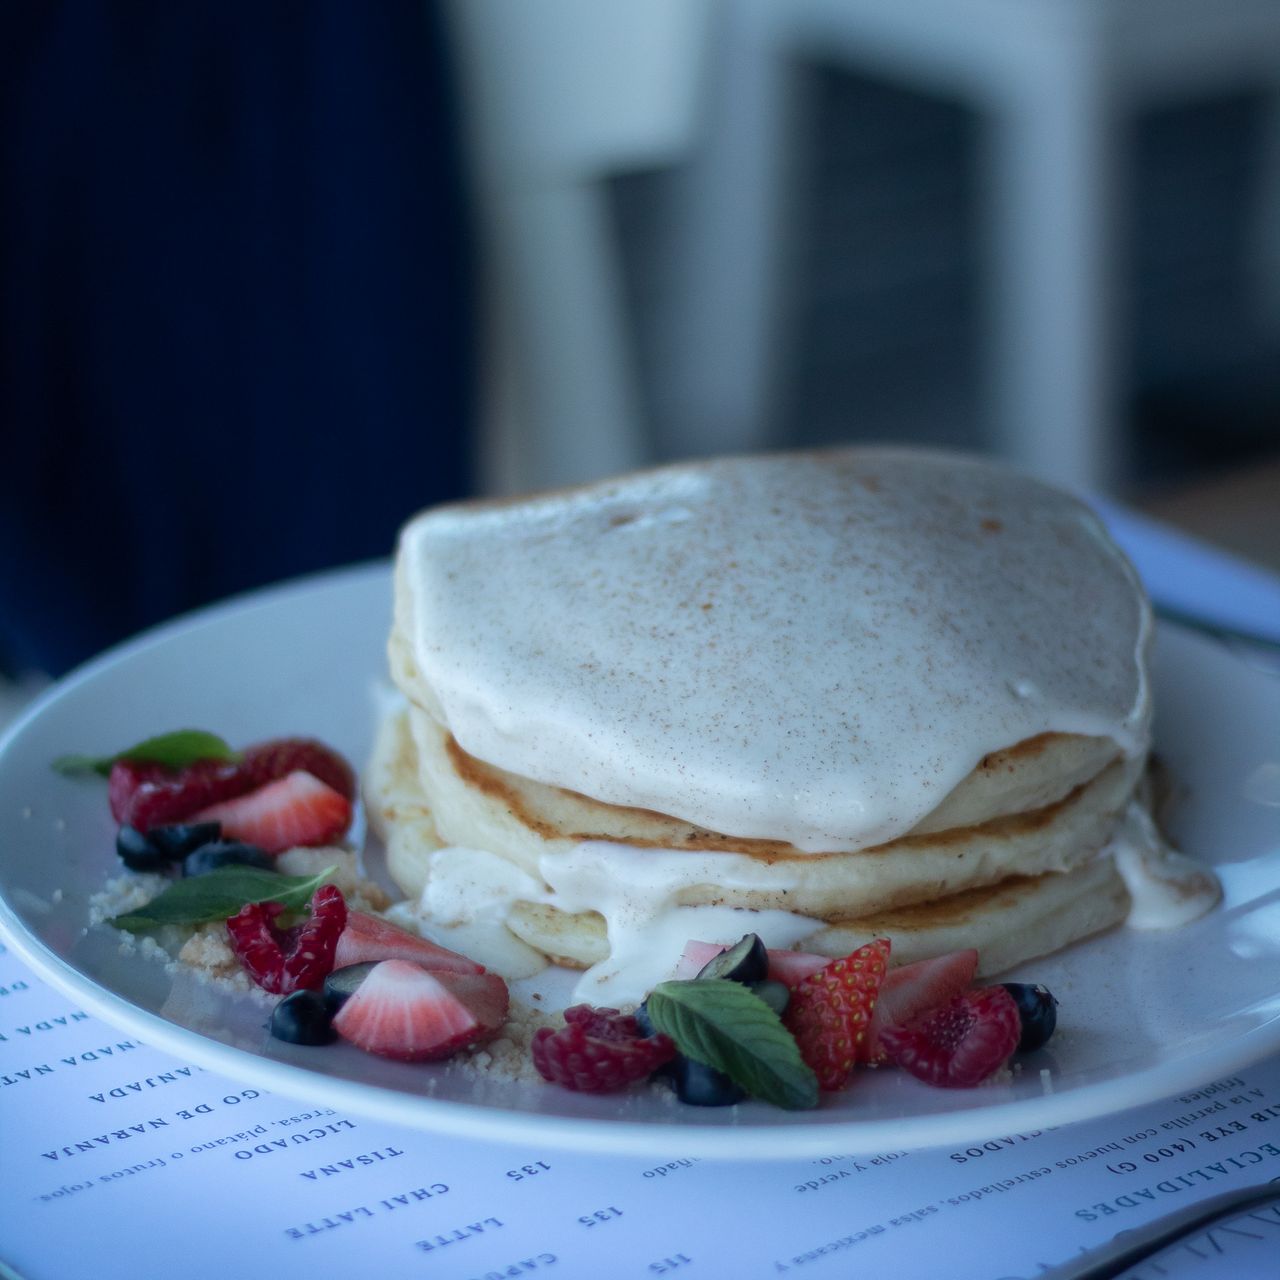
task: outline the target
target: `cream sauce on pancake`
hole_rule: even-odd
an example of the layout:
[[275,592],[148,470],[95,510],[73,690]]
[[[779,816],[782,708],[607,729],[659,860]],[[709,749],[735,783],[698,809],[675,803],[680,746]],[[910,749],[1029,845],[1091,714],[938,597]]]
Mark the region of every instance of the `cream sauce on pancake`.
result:
[[514,773],[615,804],[657,810],[726,834],[788,841],[803,851],[849,851],[895,839],[918,823],[989,753],[1049,731],[1107,736],[1130,756],[1147,748],[1149,703],[1144,665],[1150,613],[1133,571],[1087,507],[1055,489],[1000,467],[960,456],[895,449],[853,449],[825,454],[777,455],[671,467],[528,501],[439,507],[408,524],[401,538],[399,626],[438,713],[466,752]]
[[1180,927],[1202,916],[1215,906],[1222,896],[1221,884],[1216,875],[1170,847],[1161,836],[1148,812],[1138,800],[1130,802],[1108,848],[1130,894],[1131,904],[1127,919],[1129,927],[1141,930],[1160,930]]

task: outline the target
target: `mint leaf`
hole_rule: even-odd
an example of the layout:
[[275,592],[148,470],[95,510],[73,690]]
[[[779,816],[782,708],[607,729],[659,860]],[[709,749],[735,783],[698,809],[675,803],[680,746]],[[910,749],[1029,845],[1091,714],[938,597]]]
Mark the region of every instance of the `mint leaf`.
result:
[[116,762],[125,760],[142,763],[157,763],[173,769],[180,769],[200,760],[212,759],[235,763],[242,757],[217,735],[200,730],[187,729],[152,737],[111,756],[64,755],[54,760],[51,766],[58,772],[71,776],[92,772],[106,777]]
[[724,978],[662,982],[647,997],[646,1010],[655,1028],[669,1036],[683,1054],[725,1073],[750,1095],[788,1109],[812,1108],[818,1104],[818,1088],[815,1074],[802,1060],[797,1045],[775,1012],[743,985]]
[[288,910],[298,910],[306,906],[315,891],[335,870],[332,866],[314,877],[286,876],[272,871],[246,866],[225,866],[206,874],[175,881],[147,905],[109,920],[112,925],[132,932],[168,924],[191,925],[224,920],[234,915],[247,903],[278,901]]

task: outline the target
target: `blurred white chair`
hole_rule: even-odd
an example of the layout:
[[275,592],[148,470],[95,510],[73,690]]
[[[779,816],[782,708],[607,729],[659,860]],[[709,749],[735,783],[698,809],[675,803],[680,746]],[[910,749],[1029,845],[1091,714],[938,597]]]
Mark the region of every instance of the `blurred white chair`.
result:
[[1060,483],[1104,491],[1117,479],[1123,452],[1125,266],[1117,232],[1124,213],[1128,122],[1138,109],[1243,85],[1280,88],[1280,0],[720,0],[709,8],[703,0],[452,0],[452,14],[492,277],[488,347],[495,355],[489,476],[492,488],[525,488],[592,477],[647,461],[648,448],[613,240],[598,179],[631,166],[682,160],[661,263],[665,309],[658,322],[661,414],[690,453],[755,448],[770,444],[781,343],[777,285],[788,259],[788,160],[797,138],[790,66],[811,56],[964,100],[986,116],[985,261],[990,283],[987,380],[992,450]]
[[[767,440],[769,407],[755,384],[777,355],[768,262],[787,252],[785,165],[793,108],[781,68],[797,57],[812,56],[963,100],[986,115],[984,260],[990,281],[987,386],[992,449],[1048,478],[1085,489],[1108,489],[1119,477],[1123,455],[1126,274],[1118,232],[1125,214],[1128,126],[1136,110],[1243,86],[1269,89],[1280,105],[1280,2],[1276,0],[785,0],[734,0],[728,7],[740,35],[723,46],[741,65],[715,81],[730,99],[712,107],[715,124],[689,183],[690,203],[673,225],[683,238],[670,313],[663,321],[674,375],[668,412],[691,426],[720,406],[735,406],[744,444]],[[718,246],[727,224],[732,240],[765,257],[737,274]],[[1280,249],[1280,206],[1272,205],[1259,228],[1273,255]],[[730,215],[727,192],[715,193],[728,171],[736,178]],[[742,404],[744,385],[754,394],[754,411]]]
[[706,6],[698,0],[453,0],[450,11],[489,273],[486,302],[489,402],[485,430],[487,488],[510,491],[566,483],[633,467],[646,460],[647,450],[614,238],[600,181],[607,174],[675,160],[689,151],[695,125]]

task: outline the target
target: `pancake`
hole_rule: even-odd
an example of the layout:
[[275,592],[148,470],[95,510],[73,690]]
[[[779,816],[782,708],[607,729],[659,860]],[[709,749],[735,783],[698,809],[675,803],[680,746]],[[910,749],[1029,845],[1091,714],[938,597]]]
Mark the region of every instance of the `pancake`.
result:
[[[803,936],[803,949],[838,957],[874,937],[890,937],[895,964],[971,946],[980,950],[980,974],[1001,972],[1121,922],[1130,898],[1111,857],[1095,857],[1132,790],[1127,768],[1114,757],[1099,774],[1046,807],[993,819],[974,828],[911,834],[877,849],[816,858],[776,844],[766,849],[687,826],[689,862],[713,860],[704,879],[681,886],[674,898],[676,908],[737,908],[739,933],[752,929],[754,911],[800,912],[814,919],[815,930]],[[369,780],[370,820],[386,841],[389,871],[410,897],[422,897],[439,849],[487,850],[526,870],[538,884],[557,879],[585,848],[591,861],[608,863],[610,845],[667,851],[675,820],[661,815],[615,810],[583,797],[561,797],[466,758],[428,718],[406,708],[385,718]],[[506,929],[555,964],[581,969],[608,965],[610,949],[606,919],[596,910],[569,911],[548,901],[512,897],[505,911]],[[1035,751],[1002,753],[1002,762],[1038,761],[1057,744],[1043,743]],[[1077,765],[1087,752],[1079,743],[1063,744],[1062,761]],[[424,771],[415,736],[430,745],[436,768]],[[420,784],[429,776],[439,810],[433,814]],[[586,815],[593,821],[563,827],[551,818]],[[691,919],[689,930],[706,933]]]
[[[805,951],[837,958],[876,938],[889,938],[893,965],[905,964],[972,947],[979,951],[978,977],[996,975],[1121,923],[1130,909],[1130,895],[1111,857],[1095,858],[1071,872],[1010,878],[996,885],[970,890],[930,903],[856,920],[835,922],[804,939]],[[595,912],[570,915],[546,904],[516,902],[508,917],[508,926],[516,936],[564,967],[586,969],[608,962],[610,950],[605,919]]]
[[[1115,756],[1095,775],[1079,783],[1073,770],[1063,779],[1072,789],[1040,808],[994,817],[974,826],[908,835],[886,844],[851,853],[805,854],[782,842],[735,840],[655,813],[615,807],[520,780],[466,756],[428,716],[409,709],[405,754],[430,800],[435,839],[445,844],[490,850],[546,883],[573,876],[579,851],[587,843],[602,857],[601,845],[628,850],[679,851],[686,869],[674,903],[785,910],[821,918],[865,915],[996,882],[1016,873],[1031,875],[1068,869],[1091,857],[1105,841],[1133,789],[1133,765]],[[423,864],[408,887],[425,884],[431,845],[422,844]],[[1074,765],[1086,754],[1064,742],[1062,755]]]
[[420,907],[428,931],[488,919],[554,962],[589,968],[596,1003],[636,999],[671,970],[686,940],[729,941],[755,930],[770,944],[841,955],[874,935],[893,939],[895,962],[975,945],[989,974],[1083,938],[1124,918],[1134,857],[1111,857],[1118,833],[1145,830],[1131,818],[1149,750],[1148,603],[1130,566],[1083,504],[1036,481],[977,459],[913,450],[854,449],[687,464],[516,502],[462,504],[423,513],[401,531],[388,662],[404,704],[386,718],[371,776],[370,817],[387,842],[390,874]]

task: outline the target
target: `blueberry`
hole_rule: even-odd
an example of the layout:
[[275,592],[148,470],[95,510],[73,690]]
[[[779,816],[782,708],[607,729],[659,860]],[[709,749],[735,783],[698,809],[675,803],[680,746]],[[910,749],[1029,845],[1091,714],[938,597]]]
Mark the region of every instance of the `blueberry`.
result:
[[640,1006],[633,1012],[642,1034],[647,1037],[655,1034],[655,1028],[648,1014],[647,1007],[647,1002],[642,1002]]
[[1022,1034],[1017,1048],[1017,1052],[1029,1052],[1040,1048],[1050,1039],[1056,1027],[1058,1000],[1041,984],[1003,983],[1004,989],[1009,992],[1017,1005],[1022,1027]]
[[746,984],[762,980],[766,977],[768,969],[768,958],[764,942],[755,934],[747,934],[734,946],[712,958],[697,974],[697,978],[722,978]]
[[324,980],[323,997],[331,1014],[336,1014],[349,997],[357,990],[376,962],[368,961],[345,966],[331,971]]
[[116,839],[116,851],[128,869],[140,872],[161,872],[170,864],[170,860],[148,835],[129,825],[119,828]]
[[790,997],[790,990],[784,983],[767,979],[749,984],[750,990],[780,1017],[785,1013]]
[[680,1101],[689,1105],[710,1107],[734,1105],[747,1097],[746,1092],[723,1073],[691,1058],[679,1054],[668,1065],[668,1077]]
[[167,857],[174,861],[178,861],[206,845],[221,840],[221,825],[218,821],[190,824],[177,824],[153,827],[147,834],[152,843]]
[[260,848],[246,843],[217,841],[202,846],[183,859],[183,874],[188,877],[202,875],[222,867],[232,865],[250,866],[266,870],[275,870],[275,862]]
[[322,1045],[331,1043],[337,1036],[332,1026],[332,1015],[322,993],[310,990],[299,990],[285,997],[276,1005],[271,1017],[270,1030],[272,1036],[288,1043],[303,1045]]

